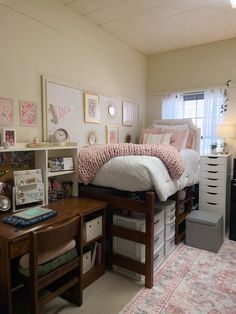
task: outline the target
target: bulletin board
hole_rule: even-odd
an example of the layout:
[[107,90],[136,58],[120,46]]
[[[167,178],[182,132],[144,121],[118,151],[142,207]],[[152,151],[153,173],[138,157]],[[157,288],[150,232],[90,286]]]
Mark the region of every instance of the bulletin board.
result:
[[[122,105],[124,101],[130,101],[119,96],[113,95],[96,90],[75,85],[46,77],[42,77],[43,101],[43,141],[49,141],[53,139],[54,132],[59,128],[66,129],[68,133],[70,142],[77,142],[81,146],[88,145],[88,137],[93,131],[97,137],[97,144],[102,144],[106,143],[106,126],[111,124],[117,126],[119,130],[119,143],[125,142],[128,134],[131,136],[131,140],[133,143],[138,142],[139,128],[139,115],[138,104],[133,103],[133,124],[131,127],[122,125]],[[85,92],[90,92],[99,96],[100,118],[100,123],[84,123],[84,96]],[[108,109],[111,104],[116,108],[116,112],[115,116],[109,116]]]

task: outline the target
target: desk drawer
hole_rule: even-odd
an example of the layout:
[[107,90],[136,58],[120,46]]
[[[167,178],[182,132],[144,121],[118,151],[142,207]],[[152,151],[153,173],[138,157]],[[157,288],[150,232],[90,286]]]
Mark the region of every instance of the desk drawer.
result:
[[225,184],[226,180],[226,174],[225,172],[213,171],[202,171],[201,169],[200,174],[200,178],[212,179],[219,180],[222,182],[222,180]]
[[20,256],[29,252],[30,244],[30,239],[28,238],[24,239],[21,240],[19,238],[17,241],[13,241],[10,245],[10,258],[12,259],[16,257]]
[[214,164],[204,163],[200,165],[201,172],[202,171],[215,171],[222,172],[226,173],[226,165],[222,164]]
[[202,185],[210,187],[221,187],[225,189],[226,185],[226,181],[225,180],[221,180],[220,176],[219,178],[212,178],[208,177],[208,178],[201,177],[200,180],[200,186]]
[[202,166],[203,162],[205,164],[213,164],[220,165],[218,164],[225,165],[227,164],[227,158],[219,156],[202,156],[200,159],[200,163]]
[[211,195],[216,196],[220,195],[220,197],[225,198],[226,188],[224,187],[219,186],[215,185],[210,185],[200,184],[199,187],[199,191],[200,195],[205,193]]

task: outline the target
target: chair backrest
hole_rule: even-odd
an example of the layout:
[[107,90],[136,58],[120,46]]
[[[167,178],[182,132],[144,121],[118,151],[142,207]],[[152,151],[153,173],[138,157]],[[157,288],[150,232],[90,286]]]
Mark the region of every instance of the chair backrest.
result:
[[33,239],[34,253],[37,255],[56,248],[61,246],[74,238],[77,238],[79,231],[79,220],[80,218],[78,216],[64,221],[54,226],[50,226],[35,232],[33,232]]
[[[65,220],[55,225],[47,227],[38,231],[32,233],[30,254],[30,264],[29,289],[31,309],[31,314],[36,314],[40,313],[39,308],[51,301],[55,297],[60,295],[72,287],[80,282],[80,253],[74,258],[51,271],[40,277],[37,272],[38,256],[48,251],[57,249],[65,245],[72,239],[79,240],[80,232],[80,217],[78,216]],[[38,297],[40,290],[54,283],[58,282],[62,277],[64,278],[60,285],[56,286],[55,290],[43,298]],[[80,299],[82,294],[81,289],[80,294]],[[80,241],[76,241],[77,244]]]

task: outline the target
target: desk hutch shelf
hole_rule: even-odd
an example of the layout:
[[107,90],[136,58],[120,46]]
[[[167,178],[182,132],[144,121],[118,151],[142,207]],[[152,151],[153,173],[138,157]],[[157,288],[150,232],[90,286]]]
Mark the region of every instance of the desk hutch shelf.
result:
[[[13,186],[13,172],[17,170],[40,169],[42,170],[42,173],[44,185],[44,204],[48,204],[49,200],[49,190],[50,180],[54,179],[61,185],[63,181],[68,182],[72,182],[72,196],[78,196],[78,192],[77,183],[75,176],[76,163],[77,159],[77,146],[60,146],[29,148],[28,149],[24,143],[24,146],[18,146],[7,149],[0,148],[0,182],[8,183],[9,185]],[[54,157],[73,157],[74,169],[72,170],[58,171],[50,172],[48,165],[49,158],[53,158]],[[30,160],[23,161],[20,157],[28,154],[30,156]]]

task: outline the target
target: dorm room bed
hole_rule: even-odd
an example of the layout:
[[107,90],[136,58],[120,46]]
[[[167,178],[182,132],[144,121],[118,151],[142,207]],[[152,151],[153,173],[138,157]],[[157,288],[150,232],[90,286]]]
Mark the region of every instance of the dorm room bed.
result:
[[[79,186],[79,194],[83,196],[107,201],[112,208],[117,208],[143,214],[146,220],[146,225],[145,232],[141,232],[128,229],[110,224],[108,228],[110,235],[137,242],[145,245],[145,262],[143,263],[118,254],[111,253],[110,260],[112,264],[116,265],[141,274],[145,276],[145,286],[149,288],[153,287],[153,248],[154,226],[154,216],[156,199],[164,201],[171,196],[175,195],[177,191],[190,186],[198,182],[198,156],[200,140],[200,129],[196,128],[190,119],[183,119],[179,120],[154,120],[151,126],[147,129],[143,131],[141,137],[152,132],[158,134],[171,133],[174,138],[178,141],[176,134],[185,135],[185,147],[188,141],[188,148],[182,148],[180,151],[183,161],[184,167],[184,171],[180,177],[173,179],[162,160],[153,156],[121,156],[115,157],[106,162],[98,171],[88,186]],[[191,136],[190,143],[188,136],[191,132]],[[182,131],[187,129],[187,132]]]

